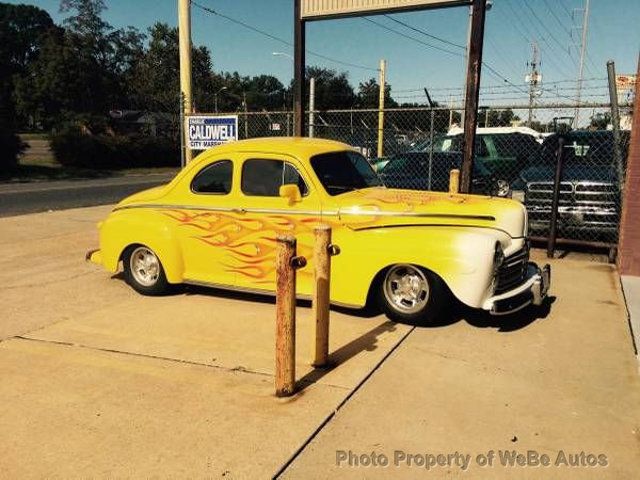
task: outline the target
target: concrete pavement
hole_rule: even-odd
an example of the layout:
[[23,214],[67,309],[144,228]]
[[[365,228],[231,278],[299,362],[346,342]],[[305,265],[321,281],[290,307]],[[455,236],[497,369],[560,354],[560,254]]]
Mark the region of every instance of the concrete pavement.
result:
[[274,308],[271,300],[193,288],[175,296],[152,298],[137,295],[121,280],[84,261],[84,251],[96,245],[95,223],[110,209],[101,207],[0,219],[0,289],[5,313],[2,317],[0,352],[0,401],[4,407],[0,419],[0,471],[9,478],[76,477],[192,477],[263,478],[272,476],[411,328],[389,322],[383,317],[357,317],[336,312],[333,316],[331,347],[335,369],[317,372],[309,367],[311,336],[310,308],[299,307],[297,365],[300,393],[291,399],[274,398]]
[[[311,330],[310,308],[298,307],[297,365],[300,393],[288,400],[273,397],[274,311],[271,299],[190,288],[174,296],[155,298],[140,297],[122,281],[83,261],[85,250],[96,245],[95,223],[108,213],[108,206],[0,219],[0,287],[3,309],[0,325],[0,401],[4,408],[0,416],[0,469],[7,478],[84,477],[268,478],[281,471],[286,478],[368,477],[569,478],[632,478],[640,465],[638,442],[640,386],[616,272],[608,265],[566,259],[554,261],[552,310],[495,319],[461,309],[452,321],[434,328],[416,328],[392,323],[380,316],[364,316],[344,311],[332,311],[331,348],[335,369],[314,372],[308,365]],[[491,449],[533,450],[555,456],[558,451],[606,454],[608,467],[479,468],[474,457]],[[375,452],[393,456],[395,449],[411,453],[461,453],[474,455],[465,473],[457,466],[429,470],[408,466],[380,468],[336,466],[336,450],[358,454]]]
[[638,356],[638,346],[640,346],[640,277],[627,275],[622,275],[621,280],[623,291],[627,306],[627,311],[630,327],[633,333],[635,350],[636,356]]
[[[521,329],[512,330],[512,321],[468,319],[443,328],[416,329],[303,452],[286,472],[283,478],[423,478],[564,478],[635,478],[640,464],[640,383],[616,273],[612,265],[561,260],[553,262],[553,294],[556,298],[548,316],[533,321]],[[471,456],[465,471],[462,462],[427,468],[416,459],[411,465],[404,454],[452,454],[456,452]],[[530,451],[549,456],[551,466],[503,466],[498,452],[515,451],[525,454]],[[349,456],[337,464],[336,451],[370,455],[372,451],[387,456],[391,464],[386,468],[349,466]],[[607,466],[566,465],[560,456],[561,450],[569,462],[571,455],[605,455]],[[492,451],[496,454],[493,465],[479,466],[478,456]],[[399,459],[398,466],[393,465],[396,450]]]

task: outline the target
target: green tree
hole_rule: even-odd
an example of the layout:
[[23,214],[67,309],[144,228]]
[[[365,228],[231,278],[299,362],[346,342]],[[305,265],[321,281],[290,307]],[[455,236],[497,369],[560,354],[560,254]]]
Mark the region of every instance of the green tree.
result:
[[609,124],[611,124],[611,112],[602,112],[600,113],[595,113],[591,118],[590,127],[597,130],[606,130]]
[[287,91],[282,83],[275,76],[264,75],[254,76],[246,82],[246,95],[248,108],[252,110],[261,110],[274,111],[287,107],[288,99]]
[[[170,112],[178,112],[180,99],[179,76],[179,45],[178,30],[164,23],[157,23],[148,29],[149,42],[147,49],[141,54],[132,69],[130,82],[131,90],[129,97],[131,108]],[[212,73],[212,63],[210,51],[205,46],[193,47],[192,58],[193,101],[196,111],[213,111],[214,94],[217,90],[216,86],[222,83]]]
[[509,108],[504,110],[490,110],[488,114],[488,125],[491,127],[498,127],[511,126],[513,121],[521,120],[514,112]]
[[[310,77],[313,77],[315,82],[315,110],[344,109],[353,108],[356,101],[356,96],[353,88],[349,82],[347,72],[341,72],[339,73],[334,70],[315,66],[309,66],[306,70],[305,80],[306,82],[306,91],[309,92]],[[308,109],[308,95],[307,93],[306,105]]]
[[120,105],[127,97],[131,71],[141,55],[143,36],[134,29],[115,30],[100,17],[105,7],[101,0],[62,0],[60,9],[71,14],[64,22],[66,29],[50,29],[45,36],[37,59],[31,63],[16,83],[16,101],[18,109],[23,114],[39,119],[43,126],[50,127],[66,120],[81,120],[88,124],[104,123],[107,111]]
[[[378,83],[374,78],[371,78],[362,84],[362,81],[359,85],[357,97],[357,106],[361,108],[379,108],[379,103],[380,87]],[[398,106],[397,102],[391,97],[391,86],[385,82],[385,107],[394,108]]]
[[45,36],[50,30],[55,28],[52,19],[45,10],[32,6],[0,3],[0,115],[2,115],[5,128],[24,125],[26,121],[25,117],[16,118],[16,110],[14,97],[16,78],[24,76],[30,64],[34,62],[39,56]]

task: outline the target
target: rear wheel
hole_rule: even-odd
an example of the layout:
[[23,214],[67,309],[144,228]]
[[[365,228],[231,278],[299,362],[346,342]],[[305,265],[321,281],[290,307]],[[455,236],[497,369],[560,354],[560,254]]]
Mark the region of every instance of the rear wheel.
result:
[[161,263],[157,255],[149,248],[143,245],[139,245],[128,248],[124,254],[123,261],[125,277],[128,284],[138,292],[145,295],[160,295],[167,292],[169,286]]
[[447,290],[441,279],[432,273],[415,265],[407,264],[399,264],[390,267],[384,276],[379,286],[380,290],[379,295],[381,307],[387,316],[393,320],[402,322],[427,324],[435,321],[444,314],[449,304],[449,298]]

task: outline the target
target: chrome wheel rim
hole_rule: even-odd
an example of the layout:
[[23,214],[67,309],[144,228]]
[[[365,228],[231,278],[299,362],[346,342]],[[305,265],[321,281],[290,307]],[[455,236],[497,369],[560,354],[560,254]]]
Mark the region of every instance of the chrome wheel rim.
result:
[[397,265],[391,268],[387,273],[384,280],[384,294],[389,304],[398,311],[405,313],[416,313],[425,307],[428,302],[430,292],[429,283],[423,271],[412,265]]
[[160,271],[160,263],[158,258],[155,253],[146,247],[137,247],[132,253],[130,259],[130,270],[135,281],[143,286],[150,287],[156,283],[159,277]]

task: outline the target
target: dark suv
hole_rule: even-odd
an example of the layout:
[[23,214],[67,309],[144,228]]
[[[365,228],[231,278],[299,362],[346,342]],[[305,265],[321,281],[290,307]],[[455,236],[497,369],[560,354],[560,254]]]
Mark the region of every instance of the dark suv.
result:
[[[463,140],[462,134],[437,137],[434,141],[432,152],[430,141],[426,141],[411,151],[392,156],[379,172],[387,186],[395,188],[444,191],[448,189],[450,170],[461,166],[463,156],[462,152]],[[471,193],[499,196],[508,196],[510,192],[510,183],[526,165],[526,159],[540,150],[540,144],[533,136],[517,132],[501,133],[479,133],[476,137],[473,179]]]
[[[560,236],[575,239],[591,239],[607,241],[616,241],[621,208],[621,179],[624,173],[628,132],[621,132],[621,164],[617,165],[614,153],[613,131],[572,131],[564,135],[565,143],[563,162],[563,174],[561,178],[558,215],[558,232]],[[550,222],[559,135],[554,133],[544,141],[541,153],[529,159],[529,167],[522,171],[520,178],[512,184],[514,196],[524,200],[529,214],[529,231],[534,234],[546,232]]]

